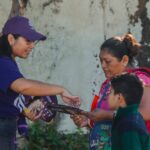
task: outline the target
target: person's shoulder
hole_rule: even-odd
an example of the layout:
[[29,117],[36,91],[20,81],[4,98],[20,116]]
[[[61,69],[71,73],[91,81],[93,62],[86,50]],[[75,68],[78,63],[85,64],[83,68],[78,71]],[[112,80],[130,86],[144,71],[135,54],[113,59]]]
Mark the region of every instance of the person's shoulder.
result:
[[12,58],[8,57],[0,56],[0,63],[1,67],[3,65],[16,65],[16,63]]
[[13,61],[10,57],[0,56],[0,61],[1,65],[3,63],[13,63]]
[[142,116],[139,112],[135,113],[132,113],[126,116],[121,118],[118,122],[117,125],[118,123],[117,127],[118,131],[123,133],[124,132],[130,132],[132,131],[137,132],[141,134],[148,134],[148,133],[144,120]]
[[0,57],[0,69],[1,67],[0,71],[1,73],[5,72],[6,73],[14,71],[12,72],[16,71],[19,71],[19,69],[15,61],[12,59],[8,57]]
[[102,83],[102,87],[105,86],[111,82],[109,81],[111,80],[107,79]]
[[127,70],[128,73],[132,73],[137,75],[142,74],[146,74],[144,75],[150,76],[150,69],[145,67],[140,67],[136,68],[131,68]]
[[150,69],[145,67],[138,67],[140,68],[129,69],[128,72],[131,73],[135,74],[143,83],[145,85],[150,85]]

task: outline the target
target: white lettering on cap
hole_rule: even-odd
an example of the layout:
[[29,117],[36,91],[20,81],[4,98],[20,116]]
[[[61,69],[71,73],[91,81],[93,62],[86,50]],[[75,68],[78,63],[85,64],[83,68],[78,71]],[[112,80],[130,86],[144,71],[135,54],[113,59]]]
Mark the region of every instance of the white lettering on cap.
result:
[[29,27],[33,30],[35,30],[35,29],[31,21],[27,22],[29,23]]

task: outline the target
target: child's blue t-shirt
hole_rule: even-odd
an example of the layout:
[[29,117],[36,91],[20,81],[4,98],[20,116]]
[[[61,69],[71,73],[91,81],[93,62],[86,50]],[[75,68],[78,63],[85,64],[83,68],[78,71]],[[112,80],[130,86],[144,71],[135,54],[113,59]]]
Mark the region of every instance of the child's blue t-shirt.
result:
[[12,59],[8,57],[0,57],[0,117],[15,117],[19,115],[21,110],[20,110],[16,107],[19,106],[21,107],[21,104],[18,102],[22,99],[22,95],[11,90],[10,87],[10,86],[16,79],[23,78],[23,76],[20,72],[18,67],[15,61]]

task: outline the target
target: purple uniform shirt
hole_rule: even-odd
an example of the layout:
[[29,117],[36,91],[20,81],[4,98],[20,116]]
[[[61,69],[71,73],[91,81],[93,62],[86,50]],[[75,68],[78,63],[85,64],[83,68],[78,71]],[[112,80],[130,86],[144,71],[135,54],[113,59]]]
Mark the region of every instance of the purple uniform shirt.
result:
[[10,85],[17,79],[20,78],[24,77],[23,76],[20,72],[18,67],[15,61],[8,57],[0,57],[0,117],[15,117],[19,115],[23,108],[22,104],[22,100],[24,100],[24,97],[20,94],[15,92],[10,89]]

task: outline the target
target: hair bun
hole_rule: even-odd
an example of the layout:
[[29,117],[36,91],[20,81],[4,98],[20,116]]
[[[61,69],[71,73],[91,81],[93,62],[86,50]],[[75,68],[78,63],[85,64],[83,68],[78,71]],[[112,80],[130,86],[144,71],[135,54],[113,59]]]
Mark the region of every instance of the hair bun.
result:
[[137,55],[141,47],[141,44],[138,42],[137,41],[131,33],[127,33],[127,34],[123,36],[122,41],[123,42],[124,42],[126,47],[128,51],[129,57],[133,57]]

